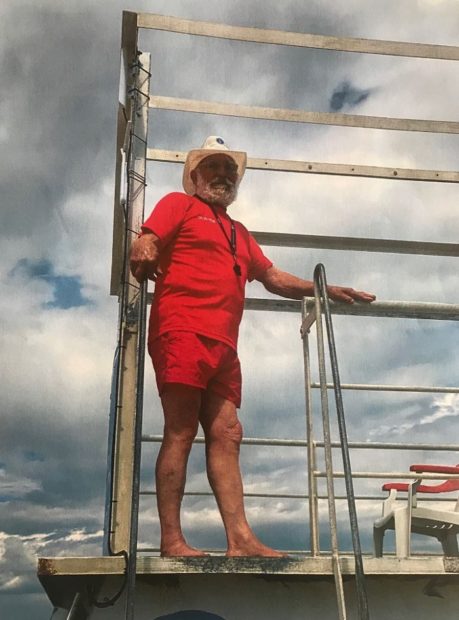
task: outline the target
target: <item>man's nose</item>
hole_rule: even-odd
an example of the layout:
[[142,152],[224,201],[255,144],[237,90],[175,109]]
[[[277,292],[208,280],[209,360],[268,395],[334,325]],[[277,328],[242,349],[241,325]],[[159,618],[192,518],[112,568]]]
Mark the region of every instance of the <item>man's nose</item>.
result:
[[215,176],[222,177],[229,179],[234,180],[234,178],[237,174],[230,168],[224,164],[219,164],[217,168],[215,170]]
[[215,168],[214,173],[215,171],[215,176],[221,176],[226,177],[230,175],[230,173],[227,167],[223,164],[220,164]]

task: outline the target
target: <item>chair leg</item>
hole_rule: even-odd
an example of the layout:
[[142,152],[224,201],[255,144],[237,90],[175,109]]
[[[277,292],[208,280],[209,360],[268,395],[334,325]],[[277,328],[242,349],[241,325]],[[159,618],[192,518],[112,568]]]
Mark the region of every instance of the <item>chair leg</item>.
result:
[[459,551],[457,538],[457,534],[453,532],[449,532],[442,538],[441,542],[444,554],[449,557],[459,556]]
[[385,531],[385,529],[380,527],[374,527],[373,530],[374,549],[375,553],[375,557],[383,557],[383,542]]
[[396,550],[396,554],[398,558],[408,558],[410,555],[410,524],[408,521],[408,513],[407,509],[403,508],[394,511],[395,536]]

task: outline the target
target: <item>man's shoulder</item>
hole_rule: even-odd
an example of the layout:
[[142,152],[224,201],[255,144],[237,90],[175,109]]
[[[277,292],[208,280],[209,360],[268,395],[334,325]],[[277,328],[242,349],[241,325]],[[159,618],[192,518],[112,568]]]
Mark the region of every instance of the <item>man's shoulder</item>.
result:
[[245,235],[250,236],[250,233],[246,226],[240,221],[238,220],[233,219],[233,221],[238,229],[239,229],[239,232],[243,232],[244,234]]
[[193,197],[183,192],[174,191],[176,192],[171,192],[163,196],[157,204],[164,204],[169,203],[172,205],[186,205],[192,202]]
[[167,194],[160,199],[156,206],[162,208],[172,208],[186,211],[200,209],[202,210],[207,208],[205,204],[195,196],[190,195],[185,193],[176,191]]

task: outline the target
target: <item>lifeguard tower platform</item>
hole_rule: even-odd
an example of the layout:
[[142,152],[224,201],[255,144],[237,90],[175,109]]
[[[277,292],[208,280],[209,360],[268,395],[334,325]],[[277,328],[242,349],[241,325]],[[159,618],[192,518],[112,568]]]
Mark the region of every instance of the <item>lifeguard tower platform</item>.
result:
[[[306,407],[295,413],[302,422],[305,434],[282,438],[270,436],[268,429],[260,429],[260,435],[244,438],[243,459],[251,460],[250,451],[294,451],[304,463],[304,484],[294,492],[275,477],[271,488],[247,492],[247,501],[259,503],[261,512],[270,503],[298,502],[304,522],[304,539],[283,559],[225,558],[223,549],[211,549],[209,558],[159,558],[158,542],[141,530],[143,513],[154,510],[152,481],[141,476],[141,452],[159,445],[162,437],[146,430],[143,413],[146,310],[150,293],[133,279],[128,270],[129,248],[143,221],[148,162],[158,162],[180,171],[188,150],[216,131],[200,131],[193,144],[177,145],[177,150],[155,149],[155,123],[150,117],[160,111],[162,123],[170,110],[185,114],[190,125],[197,119],[240,118],[245,131],[251,131],[247,118],[265,123],[306,124],[394,132],[422,132],[426,135],[459,133],[459,122],[380,117],[245,105],[237,92],[233,102],[202,101],[155,94],[155,68],[162,58],[151,60],[141,35],[169,37],[172,46],[178,37],[199,38],[200,44],[224,41],[227,54],[232,46],[264,46],[272,52],[278,47],[321,53],[399,56],[439,62],[459,61],[459,47],[331,37],[186,20],[159,15],[124,12],[122,25],[120,98],[119,105],[111,293],[119,298],[119,340],[116,352],[110,419],[104,550],[99,557],[60,557],[39,559],[38,575],[55,609],[52,619],[83,620],[87,618],[131,619],[318,620],[352,619],[393,620],[450,620],[457,617],[459,606],[459,560],[453,544],[445,550],[435,539],[425,547],[411,548],[411,533],[416,531],[419,505],[445,516],[437,531],[449,529],[453,541],[457,493],[416,497],[420,477],[426,485],[459,478],[453,467],[458,461],[457,433],[444,437],[443,443],[415,442],[412,436],[399,443],[375,441],[364,435],[348,441],[340,399],[342,391],[371,393],[375,398],[385,394],[458,394],[459,388],[421,385],[341,383],[336,370],[331,315],[343,322],[363,316],[357,330],[362,334],[374,319],[387,322],[407,320],[418,326],[425,321],[458,321],[459,306],[447,303],[378,301],[370,305],[327,304],[323,297],[323,275],[318,271],[316,297],[300,302],[268,298],[247,298],[246,313],[287,313],[297,332],[301,329],[305,382],[297,386]],[[254,158],[249,151],[248,169],[252,175],[309,175],[314,178],[353,177],[367,184],[376,179],[391,183],[458,184],[459,172],[343,163]],[[253,231],[261,246],[320,249],[355,255],[359,252],[438,257],[459,257],[459,244],[407,240],[311,235],[300,229],[296,233]],[[376,558],[372,544],[371,527],[381,516],[381,482],[402,480],[415,483],[399,494],[396,521],[397,547]],[[451,465],[451,471],[409,471],[410,464],[425,462]],[[206,499],[210,492],[205,488],[189,492],[189,497]],[[349,456],[361,466],[351,471]],[[138,545],[139,539],[150,540],[149,545]],[[186,53],[182,63],[194,62]]]

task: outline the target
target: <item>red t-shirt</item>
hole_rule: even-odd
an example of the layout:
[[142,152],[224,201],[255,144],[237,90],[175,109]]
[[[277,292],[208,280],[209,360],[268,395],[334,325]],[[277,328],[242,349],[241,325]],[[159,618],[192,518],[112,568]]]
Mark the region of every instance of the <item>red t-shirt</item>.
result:
[[239,326],[243,310],[245,285],[247,280],[251,281],[259,276],[272,265],[248,231],[240,222],[234,221],[236,231],[237,261],[241,269],[241,276],[236,275],[229,240],[231,236],[231,224],[225,208],[215,207],[228,237],[226,238],[210,207],[198,198],[176,192],[167,195],[159,201],[151,215],[142,226],[142,232],[154,232],[161,240],[160,265],[162,272],[156,282],[151,311],[149,338],[153,339],[162,334],[172,330],[192,331],[226,343],[236,350]]

